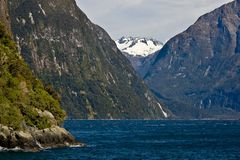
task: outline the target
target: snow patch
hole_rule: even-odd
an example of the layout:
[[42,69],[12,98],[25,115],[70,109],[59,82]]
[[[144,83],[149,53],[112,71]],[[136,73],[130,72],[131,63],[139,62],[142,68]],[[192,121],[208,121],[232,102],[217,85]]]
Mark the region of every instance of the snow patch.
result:
[[147,101],[151,101],[151,98],[148,92],[147,92],[143,95],[149,100]]
[[40,3],[39,5],[38,5],[42,12],[44,16],[46,16],[46,12],[45,11],[42,7]]
[[165,118],[168,118],[168,114],[164,111],[160,103],[158,103],[158,105],[162,112]]
[[168,68],[169,70],[171,68],[173,60],[173,59],[172,55],[171,57]]
[[73,91],[71,91],[72,94],[77,97],[78,96],[77,92]]
[[211,66],[208,66],[208,67],[205,72],[204,75],[204,77],[208,76],[209,72],[211,68]]
[[20,19],[18,18],[16,18],[16,20],[19,24],[20,23]]
[[19,35],[16,35],[16,42],[19,53],[20,55],[21,53],[20,40],[21,39],[17,36]]
[[112,74],[109,72],[109,74],[114,84],[116,84],[116,82]]
[[184,74],[182,73],[177,73],[176,76],[178,77]]
[[145,57],[156,52],[162,48],[163,47],[163,43],[160,42],[152,39],[143,38],[133,37],[127,37],[129,38],[122,37],[122,38],[116,41],[115,42],[118,48],[123,52],[125,52],[131,55],[136,56],[141,56]]
[[62,74],[60,65],[57,63],[57,59],[54,55],[54,63],[56,67],[56,71],[57,70],[59,75],[61,76]]
[[212,100],[210,99],[209,98],[209,103],[208,107],[211,108],[212,104]]
[[203,100],[201,100],[200,103],[200,107],[198,108],[202,109],[203,107]]
[[26,23],[26,21],[23,17],[21,20],[23,25],[27,24]]
[[30,11],[29,13],[29,17],[31,21],[32,24],[35,24],[34,20],[33,15]]

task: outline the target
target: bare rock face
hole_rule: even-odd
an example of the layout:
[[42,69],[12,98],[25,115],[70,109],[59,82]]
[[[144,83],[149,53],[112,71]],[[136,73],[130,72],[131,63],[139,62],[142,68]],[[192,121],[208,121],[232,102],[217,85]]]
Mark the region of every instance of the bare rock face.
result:
[[[79,9],[74,0],[9,0],[9,6],[12,30],[17,43],[24,59],[37,76],[46,84],[52,84],[56,90],[60,92],[62,97],[62,105],[70,117],[86,119],[159,119],[166,118],[161,110],[158,106],[159,101],[153,96],[144,83],[142,79],[138,77],[128,60],[121,54],[114,42],[104,30],[91,22],[83,12]],[[171,112],[163,105],[164,111],[168,113],[168,117],[172,116]]]
[[75,140],[73,136],[69,134],[66,130],[57,126],[53,126],[49,128],[42,130],[35,129],[33,128],[29,128],[29,130],[23,131],[15,131],[11,128],[1,125],[0,126],[0,146],[9,149],[18,148],[25,151],[37,151],[41,150],[45,148],[68,147],[72,145],[84,146],[84,144],[79,143]]
[[[75,140],[66,130],[55,125],[60,125],[64,119],[65,113],[60,107],[59,102],[49,93],[47,91],[39,80],[33,76],[31,71],[19,55],[15,44],[10,35],[11,30],[8,25],[9,24],[7,14],[7,6],[6,1],[0,0],[0,74],[0,81],[2,82],[0,88],[0,141],[0,148],[9,149],[18,148],[24,151],[37,151],[46,147],[66,147],[72,145],[82,145]],[[14,86],[4,82],[11,82],[14,78]],[[40,130],[45,127],[47,129]],[[12,98],[16,96],[17,98]]]
[[154,59],[154,57],[156,57],[158,52],[151,54],[145,57],[139,56],[134,56],[127,54],[129,53],[122,52],[128,59],[131,63],[133,67],[138,74],[139,76],[143,78],[148,71],[151,66],[151,64]]
[[169,41],[166,44],[152,61],[150,68],[144,77],[145,81],[156,94],[161,99],[165,102],[176,115],[183,118],[222,118],[226,119],[231,118],[239,118],[240,104],[240,19],[240,1],[235,0],[199,18],[195,24],[191,26],[184,32],[174,37]]
[[7,0],[0,0],[0,21],[4,23],[6,27],[10,32],[10,19],[8,9],[8,4]]

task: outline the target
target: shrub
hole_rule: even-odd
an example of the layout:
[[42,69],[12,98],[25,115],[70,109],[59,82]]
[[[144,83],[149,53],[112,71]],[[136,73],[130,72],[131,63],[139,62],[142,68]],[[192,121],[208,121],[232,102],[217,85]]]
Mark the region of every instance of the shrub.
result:
[[29,126],[36,127],[40,129],[48,128],[52,125],[50,120],[46,117],[40,117],[37,112],[35,108],[37,108],[43,111],[46,110],[50,111],[54,116],[59,124],[64,120],[65,116],[65,112],[61,108],[59,102],[60,98],[56,92],[49,86],[45,88],[41,82],[33,76],[31,71],[20,57],[17,52],[15,43],[11,39],[9,35],[4,31],[4,27],[0,22],[0,88],[0,124],[6,125],[15,129],[21,129],[21,125],[23,121]]
[[7,103],[4,103],[0,104],[0,120],[1,124],[7,125],[7,126],[11,127],[16,130],[20,129],[21,127],[20,125],[23,119],[23,116],[22,116],[20,111],[19,108],[18,108]]

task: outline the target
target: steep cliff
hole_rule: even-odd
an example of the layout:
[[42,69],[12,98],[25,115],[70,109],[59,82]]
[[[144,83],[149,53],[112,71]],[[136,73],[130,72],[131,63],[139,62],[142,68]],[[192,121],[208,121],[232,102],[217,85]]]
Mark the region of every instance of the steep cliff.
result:
[[57,126],[63,122],[65,116],[65,112],[60,107],[57,94],[49,87],[45,88],[39,80],[35,77],[33,75],[31,71],[25,63],[20,55],[16,46],[11,37],[10,24],[8,20],[8,13],[6,1],[0,0],[0,67],[0,148],[4,147],[8,149],[17,148],[29,151],[36,151],[45,147],[64,147],[69,145],[78,144],[72,136],[65,130]]
[[142,80],[138,78],[127,59],[123,56],[109,36],[102,28],[90,22],[86,15],[78,8],[74,0],[9,0],[9,5],[12,30],[17,43],[24,59],[29,65],[36,75],[42,79],[45,84],[52,84],[56,90],[60,92],[62,96],[62,104],[68,113],[70,117],[89,119],[117,119],[154,118],[156,119],[169,117],[171,114],[165,107],[160,105],[159,103],[147,88]]
[[185,31],[169,40],[166,44],[153,60],[150,68],[145,76],[145,81],[156,94],[161,99],[167,104],[174,113],[183,118],[239,118],[240,104],[240,35],[240,0],[235,0],[199,18],[196,23],[191,26]]
[[0,21],[4,24],[6,29],[9,31],[10,31],[10,25],[9,14],[8,9],[7,0],[0,0]]
[[33,151],[39,150],[43,147],[61,147],[73,144],[78,144],[70,134],[65,130],[57,126],[61,124],[65,117],[65,112],[60,107],[58,100],[54,98],[54,91],[46,90],[40,81],[33,76],[31,71],[24,62],[18,52],[15,43],[11,40],[10,36],[6,31],[4,26],[0,21],[0,147],[10,148],[9,149],[17,147],[24,150]]

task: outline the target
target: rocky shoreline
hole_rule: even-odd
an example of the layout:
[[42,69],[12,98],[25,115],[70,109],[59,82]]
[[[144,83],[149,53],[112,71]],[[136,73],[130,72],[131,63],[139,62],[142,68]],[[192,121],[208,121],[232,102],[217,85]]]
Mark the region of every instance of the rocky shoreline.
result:
[[53,126],[50,128],[40,130],[32,128],[24,131],[15,131],[11,128],[6,126],[0,125],[0,146],[4,148],[11,149],[19,148],[19,150],[29,152],[35,152],[48,148],[58,148],[76,146],[82,147],[85,145],[84,144],[77,142],[73,136],[63,128],[57,126]]

